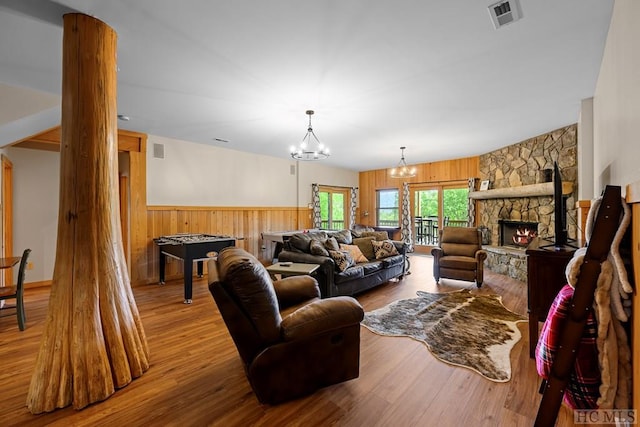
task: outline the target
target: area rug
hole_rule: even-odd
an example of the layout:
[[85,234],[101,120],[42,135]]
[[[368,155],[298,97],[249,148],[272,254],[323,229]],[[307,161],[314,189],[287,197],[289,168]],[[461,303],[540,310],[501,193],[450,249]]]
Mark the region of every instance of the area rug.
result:
[[376,334],[390,336],[406,336],[423,342],[435,357],[444,362],[470,369],[493,381],[506,383],[511,377],[510,351],[522,336],[516,324],[527,320],[525,317],[512,312],[505,308],[499,295],[483,295],[473,294],[468,290],[455,292],[439,294],[417,291],[418,298],[399,300],[377,310],[366,313],[362,324]]

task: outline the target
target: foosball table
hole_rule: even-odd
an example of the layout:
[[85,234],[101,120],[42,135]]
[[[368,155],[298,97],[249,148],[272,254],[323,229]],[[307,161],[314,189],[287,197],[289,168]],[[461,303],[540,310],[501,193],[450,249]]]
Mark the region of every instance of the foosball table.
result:
[[165,269],[167,256],[178,259],[183,260],[184,290],[184,304],[192,304],[192,288],[193,262],[197,262],[197,271],[198,277],[202,277],[203,273],[203,261],[209,258],[224,248],[230,246],[235,246],[236,238],[228,236],[204,234],[180,234],[163,236],[153,239],[159,249],[159,280],[160,284],[165,284]]

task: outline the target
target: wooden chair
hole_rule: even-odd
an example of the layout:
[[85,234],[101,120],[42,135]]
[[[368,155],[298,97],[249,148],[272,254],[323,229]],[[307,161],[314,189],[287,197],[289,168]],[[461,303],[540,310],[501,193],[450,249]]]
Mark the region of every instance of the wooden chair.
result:
[[12,299],[16,299],[16,307],[19,329],[23,332],[25,328],[26,318],[24,306],[24,279],[28,256],[30,255],[31,249],[25,249],[20,262],[17,283],[15,286],[10,286],[0,287],[0,300]]

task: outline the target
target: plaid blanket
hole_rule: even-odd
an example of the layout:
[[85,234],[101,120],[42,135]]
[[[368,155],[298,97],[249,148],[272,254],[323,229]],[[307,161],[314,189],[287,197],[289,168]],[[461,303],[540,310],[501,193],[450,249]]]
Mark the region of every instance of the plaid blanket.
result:
[[[573,409],[596,409],[599,396],[599,387],[601,382],[596,341],[597,335],[597,325],[594,314],[590,312],[577,354],[576,362],[564,395],[564,402]],[[563,287],[555,298],[550,308],[549,313],[545,322],[536,349],[536,363],[538,374],[545,379],[548,379],[558,345],[561,324],[568,315],[574,290],[568,283]]]

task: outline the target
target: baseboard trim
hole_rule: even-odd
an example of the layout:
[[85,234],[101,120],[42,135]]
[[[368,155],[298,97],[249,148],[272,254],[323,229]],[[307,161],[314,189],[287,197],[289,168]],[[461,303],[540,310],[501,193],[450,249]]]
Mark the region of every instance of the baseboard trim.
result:
[[46,281],[42,281],[25,283],[25,289],[37,288],[46,287],[50,287],[52,283],[52,280],[44,280]]

